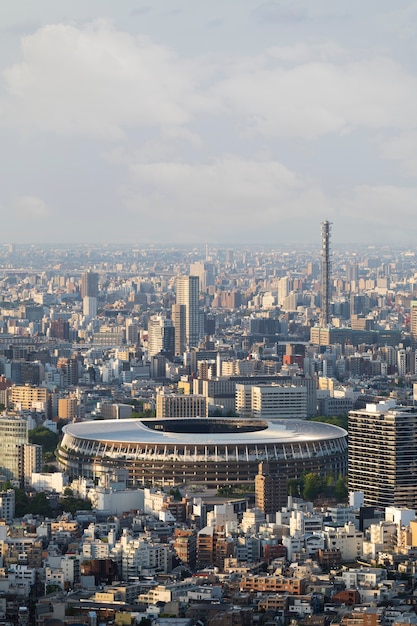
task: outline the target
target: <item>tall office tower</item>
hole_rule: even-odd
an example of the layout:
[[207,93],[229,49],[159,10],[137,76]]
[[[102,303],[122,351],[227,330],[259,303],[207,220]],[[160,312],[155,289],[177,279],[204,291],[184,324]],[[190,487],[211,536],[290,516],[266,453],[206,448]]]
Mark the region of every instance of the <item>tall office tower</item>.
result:
[[398,350],[397,351],[397,371],[399,376],[405,376],[407,372],[407,354],[406,349],[402,348]]
[[417,508],[417,413],[415,408],[395,405],[395,401],[387,401],[379,404],[368,404],[365,409],[349,412],[348,471],[348,490],[364,492],[364,505],[382,508],[390,506],[413,508]]
[[188,348],[197,347],[199,342],[199,280],[198,276],[178,276],[176,283],[176,304],[185,305],[185,331],[186,343]]
[[346,264],[346,279],[349,283],[353,282],[357,283],[359,279],[359,269],[357,263]]
[[97,297],[85,296],[83,299],[83,313],[86,318],[92,319],[96,317],[97,317]]
[[286,276],[279,279],[278,286],[278,291],[277,300],[278,306],[282,307],[284,304],[286,298],[289,294],[292,286],[292,282],[288,276]]
[[321,257],[322,257],[321,266],[321,311],[320,322],[322,327],[328,326],[330,322],[330,239],[331,225],[327,220],[321,223],[322,244]]
[[99,277],[98,273],[88,270],[82,274],[81,281],[81,297],[83,300],[85,296],[96,298],[98,297],[98,283]]
[[358,315],[365,314],[369,305],[369,297],[364,295],[351,294],[350,299],[350,318],[354,315]]
[[181,304],[173,304],[171,311],[171,317],[174,325],[175,331],[175,355],[181,355],[185,352],[186,348],[186,309],[185,305]]
[[410,331],[414,342],[417,342],[417,300],[412,300],[410,304]]
[[23,418],[7,416],[9,417],[0,417],[0,474],[5,474],[8,479],[20,480],[20,458],[19,451],[21,444],[28,444],[28,422]]
[[172,359],[175,348],[175,341],[174,336],[175,330],[172,320],[159,316],[152,316],[148,322],[148,359],[162,352],[164,352],[168,359]]
[[128,318],[126,321],[126,341],[128,344],[132,344],[134,345],[138,344],[139,340],[139,324],[133,321],[132,319]]
[[198,261],[190,264],[190,274],[199,278],[201,291],[206,292],[208,287],[214,285],[214,266],[212,263],[205,261]]

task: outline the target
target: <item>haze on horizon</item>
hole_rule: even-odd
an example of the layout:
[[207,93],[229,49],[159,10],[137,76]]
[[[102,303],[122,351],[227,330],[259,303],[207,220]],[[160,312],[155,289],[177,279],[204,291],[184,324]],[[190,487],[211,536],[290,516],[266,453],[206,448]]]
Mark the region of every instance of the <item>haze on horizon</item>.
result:
[[0,156],[0,209],[3,226],[0,241],[17,243],[96,242],[197,244],[202,243],[319,243],[321,220],[333,222],[333,241],[414,246],[414,225],[417,213],[417,105],[417,4],[411,1],[387,2],[283,0],[196,3],[191,0],[123,0],[21,1],[0,6]]

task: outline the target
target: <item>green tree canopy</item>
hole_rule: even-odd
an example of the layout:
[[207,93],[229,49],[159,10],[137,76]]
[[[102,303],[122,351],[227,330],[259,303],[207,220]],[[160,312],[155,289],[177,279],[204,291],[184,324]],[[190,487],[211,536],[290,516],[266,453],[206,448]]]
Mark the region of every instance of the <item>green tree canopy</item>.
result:
[[60,505],[63,512],[69,512],[73,514],[77,511],[82,510],[91,510],[92,506],[91,502],[87,498],[87,500],[80,498],[72,496],[66,496],[60,499]]
[[348,488],[346,484],[346,480],[343,476],[339,476],[339,477],[335,484],[334,489],[334,495],[336,499],[340,502],[346,501],[348,497]]
[[307,473],[304,478],[304,485],[302,494],[305,501],[312,501],[316,499],[320,493],[322,493],[324,486],[325,486],[323,480],[320,475],[313,473]]
[[346,431],[348,428],[348,414],[347,413],[334,416],[321,416],[310,418],[309,421],[313,421],[331,424],[344,428]]
[[59,438],[58,434],[53,432],[47,428],[43,426],[36,426],[33,430],[29,431],[29,442],[32,443],[37,444],[42,446],[43,452],[44,454],[48,452],[53,453],[58,445]]

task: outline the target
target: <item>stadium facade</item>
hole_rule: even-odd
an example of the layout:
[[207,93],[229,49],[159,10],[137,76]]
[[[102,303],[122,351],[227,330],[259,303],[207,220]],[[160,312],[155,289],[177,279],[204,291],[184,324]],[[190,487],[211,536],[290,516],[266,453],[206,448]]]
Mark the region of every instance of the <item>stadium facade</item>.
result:
[[223,485],[241,485],[253,483],[261,461],[268,461],[284,479],[299,478],[304,472],[313,472],[321,474],[345,475],[347,470],[347,434],[344,429],[328,424],[298,420],[257,420],[230,418],[205,418],[165,419],[145,419],[113,420],[75,423],[64,426],[64,436],[57,452],[58,460],[63,470],[71,477],[96,478],[118,467],[128,468],[130,485],[153,485],[157,486],[192,485],[218,486]]

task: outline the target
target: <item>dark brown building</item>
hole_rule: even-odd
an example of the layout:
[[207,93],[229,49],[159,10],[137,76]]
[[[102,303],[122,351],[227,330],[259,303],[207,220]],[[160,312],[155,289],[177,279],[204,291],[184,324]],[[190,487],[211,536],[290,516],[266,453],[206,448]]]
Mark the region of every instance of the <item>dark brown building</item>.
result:
[[274,514],[287,504],[287,479],[281,474],[268,462],[261,462],[258,467],[258,473],[255,478],[255,506],[268,515]]

